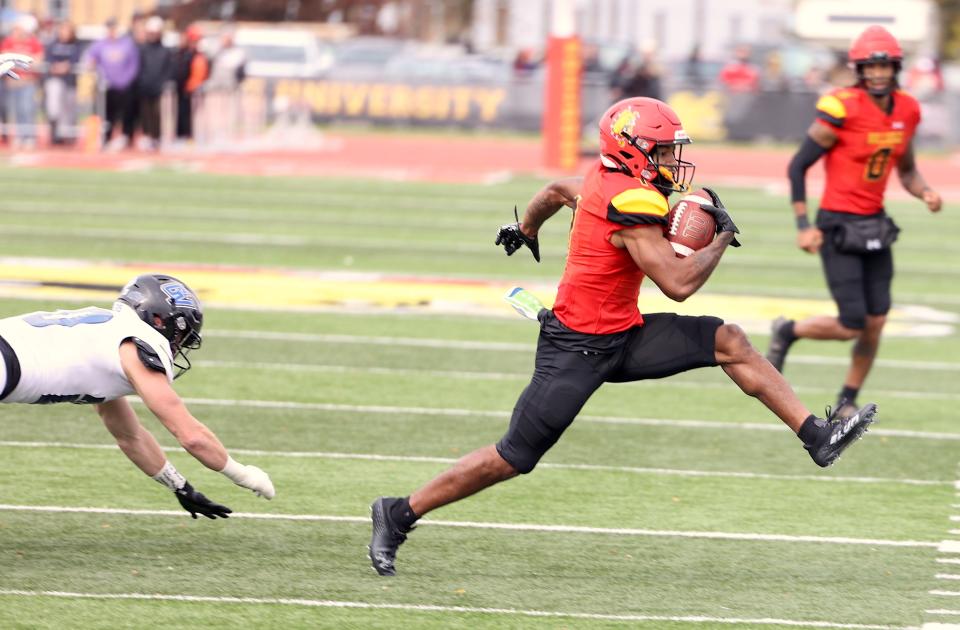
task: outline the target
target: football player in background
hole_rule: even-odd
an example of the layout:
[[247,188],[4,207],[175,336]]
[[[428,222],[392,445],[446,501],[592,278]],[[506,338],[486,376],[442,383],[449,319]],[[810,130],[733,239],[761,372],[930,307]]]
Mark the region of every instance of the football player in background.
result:
[[637,303],[641,281],[646,275],[670,298],[681,302],[699,289],[710,276],[728,245],[738,246],[736,226],[716,194],[709,190],[713,204],[701,206],[716,219],[717,233],[712,243],[681,260],[664,235],[670,193],[687,191],[695,165],[682,159],[682,147],[690,142],[675,112],[659,100],[640,97],[619,101],[600,120],[601,157],[582,180],[575,178],[552,183],[532,197],[521,221],[501,227],[496,240],[509,254],[526,245],[539,261],[538,231],[543,223],[565,205],[574,209],[567,261],[553,310],[545,309],[532,295],[521,290],[510,297],[511,304],[541,325],[533,378],[516,403],[508,430],[497,444],[483,447],[460,459],[455,465],[406,498],[379,498],[371,505],[373,530],[368,556],[379,575],[395,575],[395,553],[418,518],[431,511],[517,475],[531,472],[578,414],[593,392],[605,382],[625,382],[666,377],[695,368],[719,365],[746,394],[756,397],[796,433],[819,466],[829,466],[872,423],[876,408],[870,404],[848,420],[818,419],[804,406],[781,375],[751,345],[741,328],[712,316],[691,317],[668,313],[641,315]]
[[92,404],[126,456],[147,475],[173,491],[181,506],[196,519],[198,513],[211,519],[227,517],[231,510],[208,499],[188,482],[167,459],[156,439],[140,422],[126,396],[135,393],[186,450],[206,467],[223,474],[233,482],[269,500],[276,494],[269,476],[256,466],[242,465],[231,458],[217,437],[191,414],[172,387],[172,381],[190,368],[187,353],[201,346],[202,308],[195,294],[178,279],[164,275],[149,274],[139,276],[126,285],[110,310],[95,307],[34,313],[0,319],[0,402],[38,404],[65,402]]
[[[931,212],[939,212],[942,204],[940,195],[927,185],[917,168],[912,141],[920,116],[919,102],[898,88],[897,75],[901,68],[902,52],[897,39],[881,26],[870,26],[850,46],[849,61],[856,66],[857,85],[835,90],[821,97],[816,106],[816,115],[806,138],[788,166],[792,204],[796,218],[798,248],[810,253],[819,252],[827,283],[838,310],[838,316],[817,316],[798,321],[780,317],[774,321],[767,358],[781,372],[789,348],[798,339],[855,340],[850,364],[836,404],[841,416],[857,408],[856,399],[875,360],[881,334],[891,305],[891,285],[894,272],[891,246],[899,230],[884,212],[883,199],[889,175],[895,166],[904,189],[923,201]],[[808,219],[805,189],[805,172],[825,154],[826,184],[814,225]]]

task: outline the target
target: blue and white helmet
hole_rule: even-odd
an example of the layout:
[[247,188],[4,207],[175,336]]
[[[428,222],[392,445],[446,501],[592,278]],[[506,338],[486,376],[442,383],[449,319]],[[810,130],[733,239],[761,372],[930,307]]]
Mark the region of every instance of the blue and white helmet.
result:
[[201,331],[203,320],[201,305],[195,293],[181,281],[171,276],[160,274],[144,274],[133,279],[123,288],[117,301],[127,305],[135,311],[139,318],[159,332],[170,342],[174,366],[179,370],[176,376],[180,376],[192,366],[186,354],[191,350],[198,349],[202,342]]

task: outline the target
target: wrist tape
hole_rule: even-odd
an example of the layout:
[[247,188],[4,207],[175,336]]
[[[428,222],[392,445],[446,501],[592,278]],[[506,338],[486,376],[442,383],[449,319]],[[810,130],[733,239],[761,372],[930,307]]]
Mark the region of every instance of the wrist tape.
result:
[[152,476],[153,479],[175,492],[185,486],[186,480],[169,461],[165,461],[164,465],[158,473]]

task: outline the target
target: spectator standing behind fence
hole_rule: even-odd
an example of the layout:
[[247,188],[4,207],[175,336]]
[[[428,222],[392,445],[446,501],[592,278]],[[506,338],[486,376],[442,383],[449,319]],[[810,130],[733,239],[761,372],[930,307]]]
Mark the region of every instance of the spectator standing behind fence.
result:
[[[4,77],[7,114],[11,116],[15,130],[14,148],[33,148],[35,144],[35,131],[37,108],[37,84],[39,77],[37,73],[32,71],[20,72],[20,81],[8,77]],[[0,43],[0,53],[17,53],[33,57],[35,66],[43,63],[43,47],[35,35],[38,23],[32,15],[24,15],[17,19],[9,36]]]
[[650,45],[644,45],[634,59],[627,59],[619,67],[612,81],[612,94],[614,102],[625,98],[638,97],[660,98],[660,78],[661,72],[655,57],[655,49]]
[[160,145],[161,120],[160,105],[161,96],[168,80],[173,80],[173,60],[171,51],[164,47],[162,43],[164,20],[158,16],[152,16],[145,22],[146,40],[140,48],[140,70],[137,82],[139,95],[140,115],[143,133],[143,148],[149,150],[158,150]]
[[229,32],[222,36],[220,49],[214,56],[211,63],[210,75],[204,87],[205,95],[204,107],[206,112],[205,119],[209,136],[212,141],[217,142],[236,138],[239,133],[241,114],[240,87],[246,75],[246,57],[243,50],[235,46],[233,34]]
[[75,34],[74,26],[69,22],[62,22],[57,26],[56,37],[47,45],[45,55],[48,62],[48,75],[44,86],[45,106],[46,115],[50,126],[51,143],[55,145],[75,142],[77,117],[76,106],[77,80],[77,67],[80,57],[80,46]]
[[200,98],[199,89],[209,75],[210,65],[206,55],[197,49],[202,33],[197,25],[192,25],[185,30],[180,41],[180,46],[174,56],[174,79],[176,83],[177,94],[176,139],[186,141],[193,139],[193,119],[196,106],[195,100]]
[[[92,45],[87,53],[86,58],[98,73],[102,87],[105,91],[103,140],[104,146],[109,146],[115,126],[124,120],[130,103],[131,88],[137,77],[140,67],[140,55],[137,47],[130,35],[118,36],[116,18],[111,18],[106,22],[107,36]],[[125,145],[131,144],[133,129],[124,129]]]
[[729,92],[755,92],[759,89],[760,79],[760,74],[758,70],[750,61],[751,49],[748,45],[741,45],[736,48],[733,59],[722,68],[718,78],[721,84]]
[[[125,136],[132,139],[135,134],[140,119],[140,105],[141,97],[139,89],[139,81],[135,80],[129,87],[128,106],[125,110],[123,120],[123,128]],[[147,18],[141,11],[135,11],[132,16],[129,31],[129,36],[138,48],[142,48],[147,41],[146,24]]]

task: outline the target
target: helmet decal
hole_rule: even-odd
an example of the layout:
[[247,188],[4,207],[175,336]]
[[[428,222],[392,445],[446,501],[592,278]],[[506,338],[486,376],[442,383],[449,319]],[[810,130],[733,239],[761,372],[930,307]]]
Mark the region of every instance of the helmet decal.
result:
[[162,291],[173,300],[173,305],[181,307],[197,310],[197,303],[192,293],[180,282],[168,282],[160,285]]
[[634,126],[638,113],[628,107],[619,113],[612,123],[611,128],[611,135],[617,140],[618,144],[622,147],[626,146],[626,139],[624,135],[634,136]]

